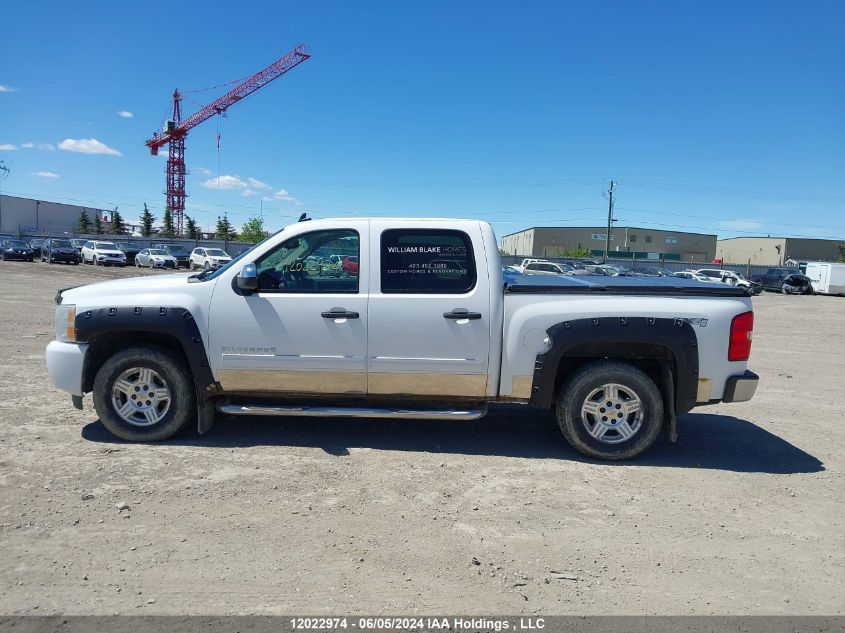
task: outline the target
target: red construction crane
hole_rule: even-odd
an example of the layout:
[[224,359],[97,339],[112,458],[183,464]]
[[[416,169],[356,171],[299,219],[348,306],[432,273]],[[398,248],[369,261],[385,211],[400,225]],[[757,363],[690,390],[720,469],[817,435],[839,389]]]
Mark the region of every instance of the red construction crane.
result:
[[287,72],[310,57],[305,45],[299,45],[286,55],[244,81],[224,95],[201,109],[183,121],[181,117],[181,105],[182,95],[178,89],[174,90],[172,118],[166,121],[164,129],[145,142],[152,155],[157,155],[160,147],[169,144],[169,151],[167,163],[166,205],[172,211],[175,228],[178,235],[182,234],[186,195],[185,186],[185,138],[189,130],[212,117],[223,113],[231,106]]

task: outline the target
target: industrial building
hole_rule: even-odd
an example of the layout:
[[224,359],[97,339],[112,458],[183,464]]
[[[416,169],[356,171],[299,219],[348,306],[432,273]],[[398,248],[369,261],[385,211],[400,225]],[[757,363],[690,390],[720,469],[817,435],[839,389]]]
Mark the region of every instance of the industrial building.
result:
[[78,224],[79,218],[84,209],[87,213],[91,222],[98,213],[102,217],[111,213],[106,210],[41,200],[4,195],[0,195],[0,233],[12,235],[44,234],[54,235],[73,234]]
[[823,261],[836,262],[841,253],[838,246],[845,245],[845,240],[775,237],[742,237],[719,239],[717,246],[717,257],[727,263],[748,263],[752,265],[775,266],[784,264],[788,261],[802,262],[809,261]]
[[[655,260],[669,260],[708,263],[712,261],[716,252],[717,236],[713,235],[678,231],[667,231],[629,226],[613,226],[610,238],[610,257]],[[589,250],[593,256],[603,256],[607,232],[606,227],[534,227],[503,236],[500,245],[503,252],[510,255],[529,257],[558,257],[579,247]]]

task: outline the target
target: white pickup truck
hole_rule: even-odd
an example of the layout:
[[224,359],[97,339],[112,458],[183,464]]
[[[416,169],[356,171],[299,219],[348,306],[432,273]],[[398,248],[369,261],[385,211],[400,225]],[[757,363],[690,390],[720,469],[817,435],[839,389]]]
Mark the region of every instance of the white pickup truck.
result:
[[[163,441],[195,422],[201,434],[212,428],[216,411],[234,415],[384,417],[466,420],[482,417],[489,402],[519,402],[554,411],[563,434],[575,449],[594,458],[623,459],[643,453],[663,431],[674,441],[676,416],[702,404],[749,400],[759,379],[747,369],[753,324],[752,300],[745,289],[673,278],[502,275],[496,238],[490,225],[478,220],[375,219],[308,220],[287,227],[220,268],[191,275],[179,273],[110,281],[58,291],[55,338],[47,347],[47,365],[55,386],[70,393],[75,407],[82,408],[82,395],[92,391],[95,410],[104,426],[123,440]],[[357,262],[343,275],[320,263],[334,259]]]

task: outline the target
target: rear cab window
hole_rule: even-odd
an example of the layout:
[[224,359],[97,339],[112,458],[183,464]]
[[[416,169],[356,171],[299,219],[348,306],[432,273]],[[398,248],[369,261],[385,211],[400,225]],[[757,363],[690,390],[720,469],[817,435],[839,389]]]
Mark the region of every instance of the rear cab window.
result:
[[477,280],[476,266],[470,237],[462,231],[446,229],[388,229],[382,232],[380,244],[381,256],[380,285],[382,294],[466,294],[475,287]]

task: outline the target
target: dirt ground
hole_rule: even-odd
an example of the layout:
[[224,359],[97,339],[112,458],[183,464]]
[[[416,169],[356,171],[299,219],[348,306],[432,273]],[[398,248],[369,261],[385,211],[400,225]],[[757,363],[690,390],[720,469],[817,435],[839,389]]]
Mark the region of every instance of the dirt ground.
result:
[[0,614],[445,614],[842,614],[845,606],[845,477],[845,417],[842,406],[845,357],[845,298],[766,295],[754,299],[757,318],[751,368],[762,376],[756,398],[750,402],[701,408],[681,418],[677,444],[661,441],[641,459],[619,464],[586,461],[566,445],[551,415],[519,406],[495,407],[488,417],[474,423],[315,419],[222,419],[208,436],[189,435],[160,445],[133,445],[116,440],[102,428],[87,396],[81,413],[49,383],[43,349],[53,337],[53,298],[58,288],[137,273],[133,270],[1,262],[0,279]]

